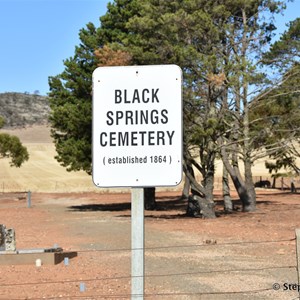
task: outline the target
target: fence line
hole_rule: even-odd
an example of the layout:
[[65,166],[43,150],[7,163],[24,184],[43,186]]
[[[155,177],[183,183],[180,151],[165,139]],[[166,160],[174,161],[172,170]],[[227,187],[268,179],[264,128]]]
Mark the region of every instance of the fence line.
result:
[[[216,246],[223,246],[232,245],[253,244],[257,244],[274,243],[291,242],[296,240],[296,238],[292,238],[290,239],[275,240],[263,241],[253,241],[233,242],[221,243],[209,244],[205,243],[201,244],[177,245],[160,246],[150,247],[144,247],[145,250],[155,250],[164,249],[185,248],[203,247]],[[141,248],[116,248],[114,249],[96,249],[74,250],[69,250],[71,251],[80,253],[91,252],[121,252],[130,251],[141,250]]]
[[[230,269],[218,270],[209,270],[194,272],[171,273],[161,274],[147,274],[143,277],[148,278],[171,277],[178,276],[197,276],[205,274],[227,273],[242,272],[256,272],[269,270],[288,269],[293,269],[299,272],[297,265],[282,265],[280,266],[273,266],[257,268]],[[113,281],[120,280],[127,280],[132,278],[132,276],[126,275],[124,276],[119,276],[96,278],[83,278],[71,280],[46,281],[42,281],[15,283],[1,283],[0,289],[9,287],[26,286],[52,285],[59,284],[66,284],[84,282]],[[182,292],[176,292],[172,293],[168,292],[164,293],[145,293],[144,296],[146,298],[150,297],[185,296],[221,295],[246,294],[250,294],[261,293],[267,291],[273,291],[273,288],[263,288],[259,289],[234,291],[214,292],[192,292],[188,293]],[[270,244],[296,241],[295,243],[295,247],[300,238],[296,231],[296,238],[279,240],[261,241],[254,241],[236,242],[213,244],[176,245],[159,247],[150,247],[144,249],[146,250],[169,249],[180,247],[213,247],[229,245]],[[91,295],[68,295],[35,297],[11,298],[9,300],[20,300],[25,299],[30,300],[49,299],[57,299],[63,297],[70,299],[111,299],[115,298],[120,299],[128,299],[131,297],[140,296],[142,295],[120,294],[111,295],[107,294],[97,294]],[[76,252],[82,253],[110,251],[119,253],[139,249],[95,249],[93,250],[77,250]],[[299,253],[300,249],[297,249],[297,256]],[[138,278],[142,276],[134,276]]]
[[[3,287],[27,286],[33,285],[35,286],[39,285],[60,284],[76,283],[83,282],[108,281],[113,280],[113,281],[127,279],[145,277],[143,278],[165,277],[190,276],[195,276],[203,274],[227,273],[242,272],[263,271],[267,270],[284,269],[296,269],[296,266],[277,266],[273,267],[254,268],[244,269],[236,269],[214,270],[208,271],[188,272],[178,273],[156,274],[150,274],[143,276],[133,276],[129,275],[123,276],[108,277],[96,278],[89,278],[72,280],[50,281],[35,282],[13,283],[6,283],[8,284],[2,283],[0,289]],[[221,294],[226,293],[225,291]]]
[[[53,181],[49,182],[47,188],[43,188],[39,189],[39,187],[34,188],[22,185],[11,180],[7,181],[8,180],[0,182],[0,193],[16,193],[30,190],[36,192],[62,192],[71,191],[73,187],[77,191],[81,191],[90,192],[99,190],[91,184],[91,186],[84,186],[78,189],[78,185],[71,185],[64,182]],[[300,190],[300,176],[296,177],[281,177],[276,179],[275,189],[284,190],[291,190],[291,185],[294,184],[296,190]],[[271,188],[273,183],[273,178],[270,176],[253,176],[253,181],[256,187]],[[222,177],[216,176],[214,179],[214,188],[217,190],[222,190]],[[235,190],[234,186],[230,177],[229,178],[229,185],[231,190]],[[199,182],[202,180],[201,176],[195,176]],[[172,190],[177,190],[181,188],[175,188]],[[107,191],[103,190],[103,192],[109,192]]]
[[[143,295],[139,294],[120,294],[114,295],[102,294],[98,294],[86,296],[76,296],[78,295],[70,296],[66,296],[67,298],[76,299],[90,299],[88,300],[95,299],[129,299],[132,295],[132,298],[144,296],[146,298],[156,296],[162,297],[169,296],[174,296],[172,297],[181,296],[193,296],[216,295],[222,295],[245,294],[252,294],[259,293],[267,291],[272,291],[272,288],[264,288],[266,289],[249,290],[233,292],[210,292],[180,293],[147,293]],[[59,297],[52,296],[51,297],[27,298],[29,297],[23,298],[10,298],[10,300],[29,300],[56,299]]]

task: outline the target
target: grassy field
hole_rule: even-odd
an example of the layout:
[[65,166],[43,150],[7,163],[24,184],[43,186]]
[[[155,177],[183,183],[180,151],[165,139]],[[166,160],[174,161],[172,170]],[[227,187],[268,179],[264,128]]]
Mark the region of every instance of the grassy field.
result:
[[[0,192],[21,191],[60,192],[66,192],[70,191],[75,192],[93,191],[104,192],[115,191],[112,189],[100,189],[95,187],[90,176],[83,172],[67,172],[55,159],[56,152],[50,136],[50,128],[44,125],[39,125],[26,128],[7,130],[1,130],[1,132],[6,132],[18,136],[29,151],[30,157],[29,161],[25,163],[21,168],[9,167],[9,159],[0,159]],[[253,176],[257,177],[262,176],[264,180],[269,175],[264,165],[264,160],[262,160],[253,167]],[[221,188],[222,165],[221,161],[216,161],[216,188]],[[117,191],[129,191],[125,190],[117,189]],[[167,190],[175,190],[171,188]],[[177,190],[182,188],[178,187]]]
[[10,167],[8,159],[0,159],[0,192],[17,191],[27,191],[25,190],[48,192],[62,192],[71,191],[75,192],[84,191],[93,191],[97,190],[93,185],[91,177],[84,172],[67,172],[55,159],[56,152],[50,136],[50,129],[45,126],[36,126],[23,129],[5,130],[5,132],[18,136],[29,151],[30,157],[29,161],[23,164],[21,168]]

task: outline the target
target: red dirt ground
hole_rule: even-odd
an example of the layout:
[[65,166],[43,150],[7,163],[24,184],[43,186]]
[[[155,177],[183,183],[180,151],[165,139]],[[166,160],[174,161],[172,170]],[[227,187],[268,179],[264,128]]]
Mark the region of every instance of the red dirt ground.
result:
[[[297,299],[298,293],[291,284],[297,284],[295,228],[300,228],[300,195],[286,192],[266,190],[258,190],[257,211],[252,213],[237,212],[230,214],[223,214],[221,197],[216,194],[218,218],[211,220],[185,217],[186,204],[177,192],[157,193],[158,210],[145,212],[145,275],[145,299]],[[31,195],[32,207],[27,207],[26,194],[11,194],[0,194],[0,221],[8,227],[16,229],[17,249],[48,248],[57,245],[68,251],[78,251],[78,257],[70,259],[68,266],[63,263],[54,266],[44,265],[37,267],[33,265],[12,265],[0,266],[0,299],[130,299],[130,264],[131,258],[130,243],[130,194],[67,193],[63,194],[53,194],[39,193]],[[275,282],[281,286],[277,292],[272,287]],[[85,285],[85,291],[80,291],[80,283]],[[237,208],[239,203],[235,200]]]

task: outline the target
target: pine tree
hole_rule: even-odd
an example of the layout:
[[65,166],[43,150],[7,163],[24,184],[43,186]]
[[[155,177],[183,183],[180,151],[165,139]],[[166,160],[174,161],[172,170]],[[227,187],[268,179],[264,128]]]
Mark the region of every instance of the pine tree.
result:
[[251,113],[251,122],[252,130],[257,136],[253,138],[254,144],[257,148],[264,148],[266,153],[271,159],[275,160],[275,164],[268,163],[269,169],[274,169],[277,173],[281,167],[288,168],[298,175],[300,172],[299,166],[296,165],[296,158],[300,156],[299,150],[300,142],[300,93],[299,89],[300,81],[300,67],[299,63],[300,49],[300,17],[290,23],[288,30],[283,34],[279,40],[274,43],[264,57],[264,63],[277,73],[276,81],[276,85],[271,85],[258,95],[254,102],[254,106]]
[[[251,131],[250,116],[251,104],[261,87],[265,87],[267,83],[265,75],[258,68],[264,46],[269,45],[274,27],[272,20],[265,22],[262,18],[267,11],[273,14],[280,12],[285,2],[272,0],[268,1],[244,0],[235,1],[191,0],[146,0],[117,0],[108,5],[108,11],[101,19],[101,25],[97,30],[91,23],[80,32],[81,44],[76,48],[74,56],[65,61],[65,71],[60,75],[50,78],[53,135],[58,153],[57,159],[70,170],[83,169],[91,173],[91,76],[93,69],[102,63],[117,64],[119,58],[129,64],[178,64],[184,71],[184,137],[186,165],[193,165],[202,175],[204,181],[198,182],[187,169],[186,174],[199,197],[199,204],[209,208],[209,216],[214,216],[213,201],[213,189],[214,161],[217,155],[221,156],[243,203],[243,210],[248,211],[255,210],[256,198],[251,169],[253,162],[253,136]],[[242,177],[238,164],[239,157],[243,160],[245,172]],[[196,156],[200,156],[200,162],[196,160]]]
[[[135,11],[134,1],[124,0],[120,0],[108,4],[108,10],[106,14],[100,18],[101,26],[97,29],[93,23],[86,24],[86,28],[81,29],[79,34],[80,40],[80,45],[76,46],[74,56],[69,58],[64,61],[65,69],[61,74],[49,77],[50,94],[49,92],[51,112],[50,121],[52,125],[51,133],[55,143],[57,154],[56,159],[69,171],[85,170],[90,175],[92,171],[92,151],[91,147],[92,141],[91,133],[92,119],[92,72],[100,65],[114,65],[117,63],[130,63],[130,55],[118,48],[122,45],[120,42],[126,33],[126,28],[125,24]],[[113,54],[114,58],[108,57]],[[123,57],[120,60],[120,53]]]
[[[255,210],[256,204],[256,199],[251,169],[253,163],[252,156],[254,150],[251,143],[251,136],[249,120],[249,110],[254,88],[256,93],[261,86],[265,85],[264,75],[258,68],[258,63],[262,55],[261,49],[270,42],[275,27],[272,22],[265,22],[263,18],[267,11],[271,14],[279,13],[285,4],[280,1],[206,1],[202,0],[182,1],[170,0],[166,1],[150,0],[140,2],[141,6],[140,15],[135,16],[128,21],[132,39],[128,38],[128,46],[135,57],[140,57],[141,63],[175,63],[182,67],[184,74],[185,150],[187,164],[193,164],[195,168],[199,170],[203,177],[203,182],[196,182],[192,175],[186,172],[195,188],[204,200],[211,200],[215,158],[220,148],[222,158],[243,203],[244,212]],[[243,161],[245,172],[243,177],[237,164],[240,157]],[[200,154],[200,164],[195,161],[194,156],[195,150]]]

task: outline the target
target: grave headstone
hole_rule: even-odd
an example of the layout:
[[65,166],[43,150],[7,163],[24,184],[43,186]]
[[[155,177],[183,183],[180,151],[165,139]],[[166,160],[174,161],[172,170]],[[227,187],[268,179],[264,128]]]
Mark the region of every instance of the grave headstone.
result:
[[2,224],[0,224],[0,251],[5,251],[5,226]]
[[15,230],[12,228],[8,228],[10,229],[6,229],[5,238],[5,250],[7,251],[14,252],[16,251],[16,247]]
[[0,251],[5,251],[14,252],[16,251],[16,247],[15,230],[11,228],[7,229],[5,225],[1,224],[0,225]]

